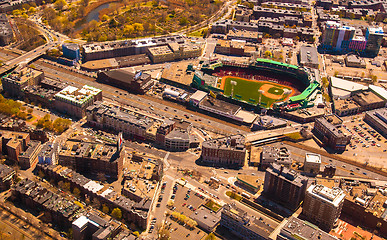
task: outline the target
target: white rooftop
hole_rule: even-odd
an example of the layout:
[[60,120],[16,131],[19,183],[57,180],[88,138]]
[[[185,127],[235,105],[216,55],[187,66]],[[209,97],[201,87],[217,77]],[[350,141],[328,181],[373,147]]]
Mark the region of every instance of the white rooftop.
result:
[[357,91],[366,90],[368,89],[368,87],[364,85],[350,81],[335,77],[332,77],[330,78],[331,82],[331,86],[337,88],[348,91],[353,92]]
[[80,229],[85,225],[87,224],[89,220],[88,219],[86,216],[82,216],[80,217],[73,222],[72,224],[76,226]]
[[80,89],[72,86],[68,86],[56,94],[55,95],[56,98],[65,99],[72,102],[76,102],[81,104],[91,97],[96,95],[100,92],[102,91],[102,90],[86,85],[85,85]]
[[103,197],[104,197],[111,193],[112,192],[114,191],[110,189],[108,189],[106,190],[99,195]]
[[319,154],[311,153],[306,153],[305,160],[305,162],[314,163],[321,163],[321,156]]
[[192,96],[191,94],[190,100],[198,101],[199,102],[204,99],[207,95],[207,93],[203,91],[197,90],[199,91],[196,91]]
[[369,85],[369,89],[380,97],[386,100],[387,100],[387,91],[382,87],[377,86],[373,85]]
[[350,97],[351,96],[351,92],[349,91],[343,90],[335,87],[331,87],[331,91],[334,99],[340,98],[341,99],[346,99]]
[[94,181],[91,181],[89,182],[88,183],[84,185],[84,189],[85,188],[94,193],[95,193],[102,189],[103,187],[104,186]]
[[383,35],[384,33],[383,28],[381,27],[369,27],[368,30],[371,34],[376,34]]
[[345,194],[342,189],[336,187],[332,188],[332,189],[322,185],[311,185],[307,190],[308,193],[314,196],[323,201],[332,203],[333,205],[338,206],[343,200],[344,202]]
[[253,123],[255,119],[256,119],[258,115],[257,114],[242,110],[240,110],[234,115],[243,119],[243,122],[248,123]]

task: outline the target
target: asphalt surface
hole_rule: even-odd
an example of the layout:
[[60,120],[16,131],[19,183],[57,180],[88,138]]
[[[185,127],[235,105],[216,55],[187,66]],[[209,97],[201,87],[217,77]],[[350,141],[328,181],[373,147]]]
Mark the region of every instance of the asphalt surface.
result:
[[[336,166],[336,176],[351,177],[365,178],[381,180],[387,180],[387,177],[384,176],[371,171],[366,170],[350,164],[344,163],[334,159],[323,156],[321,156],[322,164],[326,165],[330,163]],[[304,163],[305,155],[308,151],[298,148],[286,144],[280,143],[274,143],[269,145],[280,147],[285,146],[290,152],[291,158],[297,162]]]
[[[110,99],[126,105],[127,104],[132,106],[155,114],[164,116],[168,118],[172,118],[177,117],[191,122],[193,126],[211,130],[224,134],[233,134],[244,133],[244,131],[223,123],[205,118],[202,116],[197,116],[192,112],[187,111],[171,107],[165,108],[165,105],[156,101],[151,100],[140,95],[135,95],[114,87],[107,85],[95,82],[93,78],[81,77],[74,73],[61,72],[60,69],[54,69],[38,63],[36,61],[35,65],[45,72],[45,76],[53,79],[71,83],[77,87],[81,87],[83,85],[89,85],[103,90],[103,96]],[[188,120],[185,115],[190,116]]]

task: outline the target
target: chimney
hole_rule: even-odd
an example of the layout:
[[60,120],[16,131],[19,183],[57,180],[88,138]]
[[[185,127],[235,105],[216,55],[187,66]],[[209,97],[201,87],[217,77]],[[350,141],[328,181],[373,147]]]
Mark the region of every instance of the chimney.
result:
[[280,176],[282,174],[284,167],[283,163],[282,165],[281,163],[279,174]]

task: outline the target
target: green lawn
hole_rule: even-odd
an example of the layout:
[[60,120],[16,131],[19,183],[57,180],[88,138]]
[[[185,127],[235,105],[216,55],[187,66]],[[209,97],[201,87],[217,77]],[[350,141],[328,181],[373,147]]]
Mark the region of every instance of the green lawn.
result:
[[[259,103],[259,95],[258,90],[265,82],[254,81],[250,81],[231,77],[227,77],[225,81],[224,93],[227,97],[231,95],[232,88],[231,81],[236,81],[237,85],[234,88],[234,92],[233,97],[236,99],[242,100],[251,104],[255,105]],[[278,100],[272,99],[262,95],[261,100],[261,105],[264,107],[270,107],[274,102],[283,100],[283,98]],[[268,92],[273,94],[280,95],[284,92],[284,87],[278,84],[270,83],[270,84],[276,86],[268,90]]]
[[242,196],[240,196],[240,195],[236,193],[231,191],[228,191],[227,190],[226,195],[233,199],[238,200],[236,201],[240,201],[242,200]]
[[211,210],[215,212],[217,212],[221,207],[222,206],[218,204],[211,200],[210,200],[203,206],[205,206]]

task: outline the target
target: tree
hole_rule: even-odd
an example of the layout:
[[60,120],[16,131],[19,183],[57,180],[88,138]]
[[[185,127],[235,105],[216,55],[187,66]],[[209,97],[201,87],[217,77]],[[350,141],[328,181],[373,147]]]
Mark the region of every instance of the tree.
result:
[[216,237],[212,232],[206,236],[205,240],[216,240]]
[[158,232],[159,236],[158,234],[158,239],[161,240],[169,240],[170,238],[170,232],[166,229],[164,228],[166,227],[161,227]]
[[173,216],[171,217],[177,221],[180,221],[181,217],[181,214],[178,212],[174,211],[175,212],[172,212],[171,216]]
[[122,217],[122,211],[118,208],[114,208],[111,213],[112,217],[113,217],[118,220],[120,220]]
[[28,11],[30,14],[34,14],[36,12],[36,8],[34,7],[30,7],[28,10]]
[[181,19],[180,17],[179,24],[182,26],[186,26],[189,22],[187,18],[186,17],[182,17]]
[[69,182],[65,182],[64,185],[64,189],[70,192],[71,187],[70,189],[70,183]]
[[138,23],[134,23],[133,25],[134,31],[136,34],[141,34],[144,30],[143,24]]
[[185,215],[181,214],[180,217],[180,219],[179,220],[184,223],[186,223],[188,219],[187,218]]
[[123,31],[124,35],[129,37],[130,36],[134,33],[134,27],[132,25],[128,24],[126,26],[125,24]]
[[83,6],[85,7],[88,6],[89,2],[89,0],[81,0],[82,7]]
[[167,203],[168,208],[169,207],[172,207],[174,203],[175,202],[171,199],[169,199]]
[[371,79],[373,83],[376,83],[377,81],[377,76],[375,75],[371,75]]
[[63,181],[59,181],[58,183],[58,187],[61,189],[64,189],[64,182]]
[[39,177],[43,179],[45,176],[45,175],[42,170],[39,170],[38,175]]
[[54,4],[54,7],[59,10],[62,10],[67,4],[65,0],[56,0]]
[[27,114],[27,113],[19,111],[16,115],[18,118],[26,120],[28,115]]
[[106,214],[108,214],[110,210],[109,211],[109,207],[104,204],[102,206],[102,212]]
[[43,124],[43,128],[47,129],[48,130],[53,130],[53,128],[52,121],[45,121]]
[[61,133],[67,130],[71,124],[71,120],[61,118],[57,118],[53,123],[53,128],[56,132]]
[[104,14],[101,18],[101,21],[106,22],[110,19],[109,18],[108,15]]
[[98,209],[100,208],[101,204],[97,198],[94,198],[92,201],[92,206]]
[[188,219],[187,222],[187,224],[191,229],[196,227],[197,226],[197,222],[191,219]]
[[23,13],[18,9],[16,9],[12,11],[12,14],[15,16],[19,16]]
[[324,88],[328,87],[329,83],[328,79],[326,78],[328,77],[322,77],[322,81],[323,85]]
[[272,57],[272,55],[271,51],[265,51],[264,54],[265,57]]
[[75,187],[73,190],[74,197],[75,195],[78,199],[80,197],[80,193],[81,193],[79,189]]

